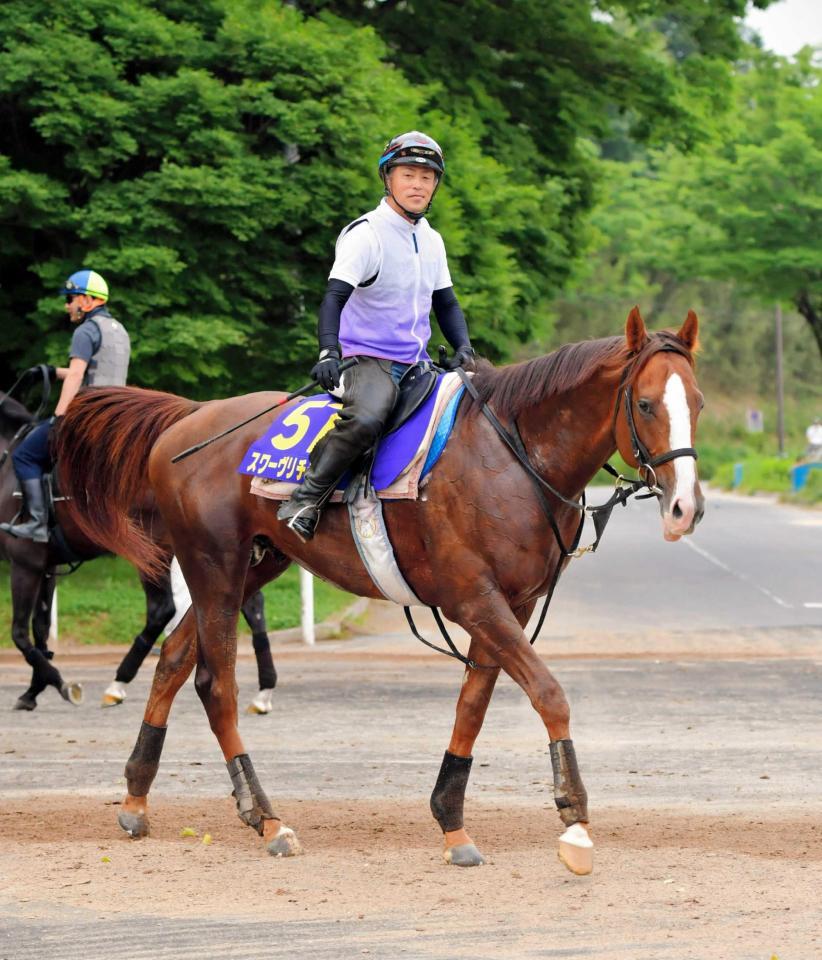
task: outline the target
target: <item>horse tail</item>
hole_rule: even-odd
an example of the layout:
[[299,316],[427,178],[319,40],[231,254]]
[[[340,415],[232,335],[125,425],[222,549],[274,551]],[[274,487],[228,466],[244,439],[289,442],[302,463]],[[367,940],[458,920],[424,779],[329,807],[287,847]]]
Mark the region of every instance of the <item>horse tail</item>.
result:
[[69,498],[66,507],[73,521],[92,542],[128,560],[149,576],[157,577],[164,568],[164,552],[139,521],[136,509],[150,491],[147,464],[153,446],[165,430],[200,407],[199,403],[170,394],[134,387],[111,387],[82,391],[72,402],[60,425],[54,447],[61,491]]

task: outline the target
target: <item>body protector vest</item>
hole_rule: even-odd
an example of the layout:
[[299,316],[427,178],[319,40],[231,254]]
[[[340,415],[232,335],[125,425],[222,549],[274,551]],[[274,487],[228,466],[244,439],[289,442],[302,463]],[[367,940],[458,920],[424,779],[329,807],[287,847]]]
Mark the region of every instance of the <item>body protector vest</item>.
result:
[[89,318],[96,324],[101,334],[100,346],[88,364],[85,383],[90,386],[122,386],[126,384],[130,355],[130,338],[122,324],[106,313]]

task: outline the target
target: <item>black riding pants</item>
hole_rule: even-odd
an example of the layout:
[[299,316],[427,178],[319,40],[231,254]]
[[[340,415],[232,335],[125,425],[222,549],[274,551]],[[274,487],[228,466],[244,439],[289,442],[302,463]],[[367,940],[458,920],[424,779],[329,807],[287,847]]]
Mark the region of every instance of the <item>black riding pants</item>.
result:
[[391,361],[362,356],[358,358],[358,364],[346,370],[342,376],[341,388],[335,391],[343,405],[337,423],[311,454],[311,463],[302,486],[302,496],[313,498],[337,483],[344,473],[377,443],[396,403],[399,391],[395,379],[406,368]]

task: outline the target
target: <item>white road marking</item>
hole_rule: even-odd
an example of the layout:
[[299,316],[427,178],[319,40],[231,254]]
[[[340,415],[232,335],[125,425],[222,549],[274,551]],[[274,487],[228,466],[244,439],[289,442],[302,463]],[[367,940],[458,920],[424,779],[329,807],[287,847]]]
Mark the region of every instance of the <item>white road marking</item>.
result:
[[822,602],[805,602],[803,605],[804,607],[812,609],[822,609]]
[[784,608],[790,609],[792,605],[783,600],[771,591],[766,588],[761,586],[753,581],[745,574],[733,569],[704,549],[694,544],[690,538],[683,538],[681,542],[708,561],[731,575],[739,580],[748,584],[766,596],[778,605]]

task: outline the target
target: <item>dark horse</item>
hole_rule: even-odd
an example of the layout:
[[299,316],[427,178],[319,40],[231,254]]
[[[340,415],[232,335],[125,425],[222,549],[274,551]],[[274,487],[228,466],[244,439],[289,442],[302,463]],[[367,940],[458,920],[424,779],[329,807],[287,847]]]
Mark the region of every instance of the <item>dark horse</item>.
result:
[[[0,530],[0,559],[9,560],[12,600],[12,639],[32,669],[31,685],[16,701],[15,708],[29,711],[36,708],[38,695],[51,685],[68,701],[78,705],[82,699],[81,684],[64,681],[53,662],[48,640],[57,567],[67,559],[65,547],[73,560],[87,561],[108,552],[80,532],[58,499],[55,508],[64,542],[44,544],[16,538]],[[139,575],[146,599],[146,621],[118,668],[115,681],[103,697],[104,707],[120,703],[125,698],[125,685],[134,679],[144,659],[176,611],[169,576],[170,553],[165,553],[161,575]],[[243,614],[251,629],[261,691],[271,691],[276,685],[276,675],[266,629],[262,594],[254,593],[243,605]],[[32,422],[32,415],[20,402],[0,392],[0,438],[5,449],[21,427]],[[10,458],[6,457],[0,472],[0,520],[11,520],[22,502],[14,495],[17,485]],[[269,694],[260,701],[262,708],[249,707],[249,712],[264,713]],[[155,522],[154,531],[161,541],[162,530]]]
[[[522,630],[540,597],[548,595],[569,558],[580,524],[580,497],[598,469],[616,450],[639,469],[659,499],[664,536],[671,541],[691,532],[704,511],[692,445],[702,399],[692,370],[698,323],[692,311],[679,331],[648,335],[638,309],[632,310],[623,336],[568,345],[545,357],[497,370],[484,363],[472,379],[478,396],[464,395],[453,433],[419,500],[386,502],[386,523],[401,571],[418,598],[464,628],[471,638],[453,732],[431,799],[431,809],[444,833],[446,861],[466,866],[484,862],[463,824],[463,803],[473,751],[500,668],[521,686],[546,727],[554,777],[554,796],[565,830],[560,839],[559,857],[576,873],[591,872],[593,857],[586,796],[570,736],[570,709],[563,690]],[[238,733],[235,672],[237,612],[243,597],[296,562],[347,591],[367,597],[380,597],[358,556],[345,506],[329,506],[315,540],[304,544],[276,518],[276,505],[249,492],[249,479],[235,472],[247,448],[269,421],[244,426],[198,455],[172,464],[172,456],[269,406],[278,395],[262,393],[199,405],[170,395],[124,388],[99,390],[75,400],[60,439],[60,455],[79,520],[89,535],[116,547],[147,572],[158,567],[154,541],[135,522],[128,509],[149,482],[193,597],[193,611],[163,650],[137,743],[126,767],[128,791],[119,822],[133,837],[148,833],[147,794],[157,770],[172,698],[198,659],[197,688],[228,765],[240,817],[264,838],[272,855],[290,855],[301,850],[295,834],[273,812]],[[484,403],[510,431],[517,430],[533,474],[516,458],[483,412]]]

